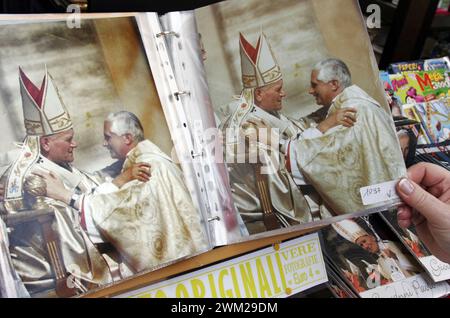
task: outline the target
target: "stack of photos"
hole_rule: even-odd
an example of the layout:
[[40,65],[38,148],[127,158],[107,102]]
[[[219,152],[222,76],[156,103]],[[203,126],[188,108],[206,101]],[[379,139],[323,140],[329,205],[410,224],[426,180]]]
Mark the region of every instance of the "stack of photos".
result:
[[420,123],[421,123],[421,118],[418,113],[417,109],[414,106],[414,104],[405,104],[407,105],[402,105],[402,109],[405,116],[405,117],[410,119],[419,124],[419,128],[417,131],[418,140],[418,144],[427,144],[429,143],[427,133],[426,131]]
[[416,130],[418,157],[428,157],[433,156],[434,162],[447,168],[450,163],[450,132],[449,128],[450,112],[450,98],[446,97],[438,100],[423,103],[407,104],[402,106],[403,112],[406,117],[417,122],[418,126]]
[[4,16],[0,27],[2,47],[0,54],[0,121],[2,128],[0,147],[0,280],[2,297],[67,297],[81,295],[160,268],[219,246],[292,231],[310,231],[331,223],[334,217],[367,214],[393,207],[400,202],[394,191],[396,181],[406,174],[406,167],[363,18],[357,0],[315,0],[245,1],[229,0],[193,11],[173,13],[159,18],[155,13],[95,15],[81,15],[75,24],[71,15],[38,17]]
[[323,237],[323,250],[331,265],[359,297],[366,298],[439,298],[450,294],[450,286],[447,282],[433,283],[416,260],[398,239],[377,213],[371,215],[337,222],[321,230]]
[[394,93],[403,104],[417,103],[421,103],[447,97],[449,96],[450,84],[450,74],[448,70],[439,69],[431,71],[427,71],[407,72],[389,75],[393,86]]
[[332,263],[326,258],[327,268],[327,272],[329,281],[328,282],[329,286],[328,287],[332,293],[335,298],[357,298],[359,297],[344,281],[339,275],[336,269],[334,269]]
[[417,162],[417,155],[416,151],[417,149],[418,139],[422,137],[421,134],[421,126],[419,122],[410,119],[406,117],[400,117],[396,122],[397,136],[399,140],[406,166],[408,168]]
[[390,64],[389,68],[389,72],[393,74],[398,73],[406,72],[423,71],[427,71],[439,69],[443,69],[450,70],[450,59],[447,57],[443,57],[441,58],[431,59],[412,61],[394,63]]
[[396,211],[386,211],[380,214],[386,222],[397,236],[400,241],[406,246],[409,251],[418,261],[426,271],[428,275],[432,278],[434,282],[438,282],[450,280],[450,264],[444,263],[430,253],[430,252],[417,235],[416,229],[412,226],[405,229],[401,228],[398,224],[396,216]]
[[388,68],[389,72],[380,72],[380,78],[383,83],[393,116],[398,119],[404,117],[416,122],[419,126],[404,129],[413,131],[417,142],[417,161],[433,162],[448,169],[450,162],[450,154],[448,128],[449,114],[450,79],[449,75],[450,65],[448,56],[442,58],[394,63]]
[[382,72],[382,80],[385,86],[389,86],[395,96],[400,102],[400,104],[410,104],[426,102],[449,96],[450,83],[449,81],[450,61],[448,57],[432,59],[405,62],[392,63],[388,68],[389,72]]
[[442,143],[450,139],[449,121],[450,105],[450,98],[444,98],[439,100],[424,103],[410,104],[403,105],[404,114],[409,118],[420,122],[423,135],[422,144],[433,144]]

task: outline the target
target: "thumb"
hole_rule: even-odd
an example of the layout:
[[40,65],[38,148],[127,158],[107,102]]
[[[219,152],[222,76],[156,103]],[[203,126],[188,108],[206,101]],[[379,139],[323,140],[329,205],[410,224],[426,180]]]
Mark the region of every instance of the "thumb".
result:
[[404,178],[399,181],[396,188],[399,195],[405,203],[419,212],[429,221],[433,223],[438,223],[442,222],[442,218],[448,217],[448,206],[437,198],[431,194],[426,191],[421,187],[417,184],[409,179]]

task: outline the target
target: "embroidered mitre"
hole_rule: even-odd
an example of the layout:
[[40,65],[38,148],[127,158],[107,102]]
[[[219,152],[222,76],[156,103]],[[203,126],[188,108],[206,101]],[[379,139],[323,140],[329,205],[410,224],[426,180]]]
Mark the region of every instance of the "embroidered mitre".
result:
[[332,224],[332,226],[337,233],[345,239],[353,243],[356,243],[356,240],[360,237],[368,234],[362,227],[355,222],[356,221],[346,219]]
[[28,136],[44,136],[54,134],[71,129],[73,126],[69,114],[46,67],[45,74],[40,89],[28,78],[19,66],[19,78],[22,101],[25,128]]
[[240,49],[241,61],[242,81],[244,89],[249,88],[255,88],[265,86],[274,83],[282,78],[282,73],[268,42],[263,32],[259,37],[255,47],[248,42],[240,32]]

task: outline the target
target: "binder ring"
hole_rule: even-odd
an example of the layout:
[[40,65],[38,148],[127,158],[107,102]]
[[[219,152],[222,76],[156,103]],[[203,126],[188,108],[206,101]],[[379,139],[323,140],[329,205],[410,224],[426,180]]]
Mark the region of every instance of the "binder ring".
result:
[[172,35],[178,38],[180,37],[179,33],[173,32],[175,31],[163,31],[161,32],[157,34],[156,33],[156,37],[158,37]]
[[188,95],[189,97],[190,93],[189,91],[178,91],[180,92],[175,92],[174,95],[175,96],[177,100],[179,100],[179,96],[182,95]]
[[202,157],[203,155],[203,151],[199,153],[194,153],[193,149],[191,152],[192,159],[193,158],[198,157]]
[[212,218],[208,218],[208,222],[216,221],[220,221],[220,217],[218,216],[216,216]]

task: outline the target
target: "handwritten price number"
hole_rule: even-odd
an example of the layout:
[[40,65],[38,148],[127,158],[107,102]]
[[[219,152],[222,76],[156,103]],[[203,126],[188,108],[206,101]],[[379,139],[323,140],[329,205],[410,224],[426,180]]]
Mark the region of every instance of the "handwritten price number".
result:
[[366,198],[370,196],[380,194],[381,192],[381,187],[376,187],[374,188],[370,188],[366,189],[363,195],[364,198]]

